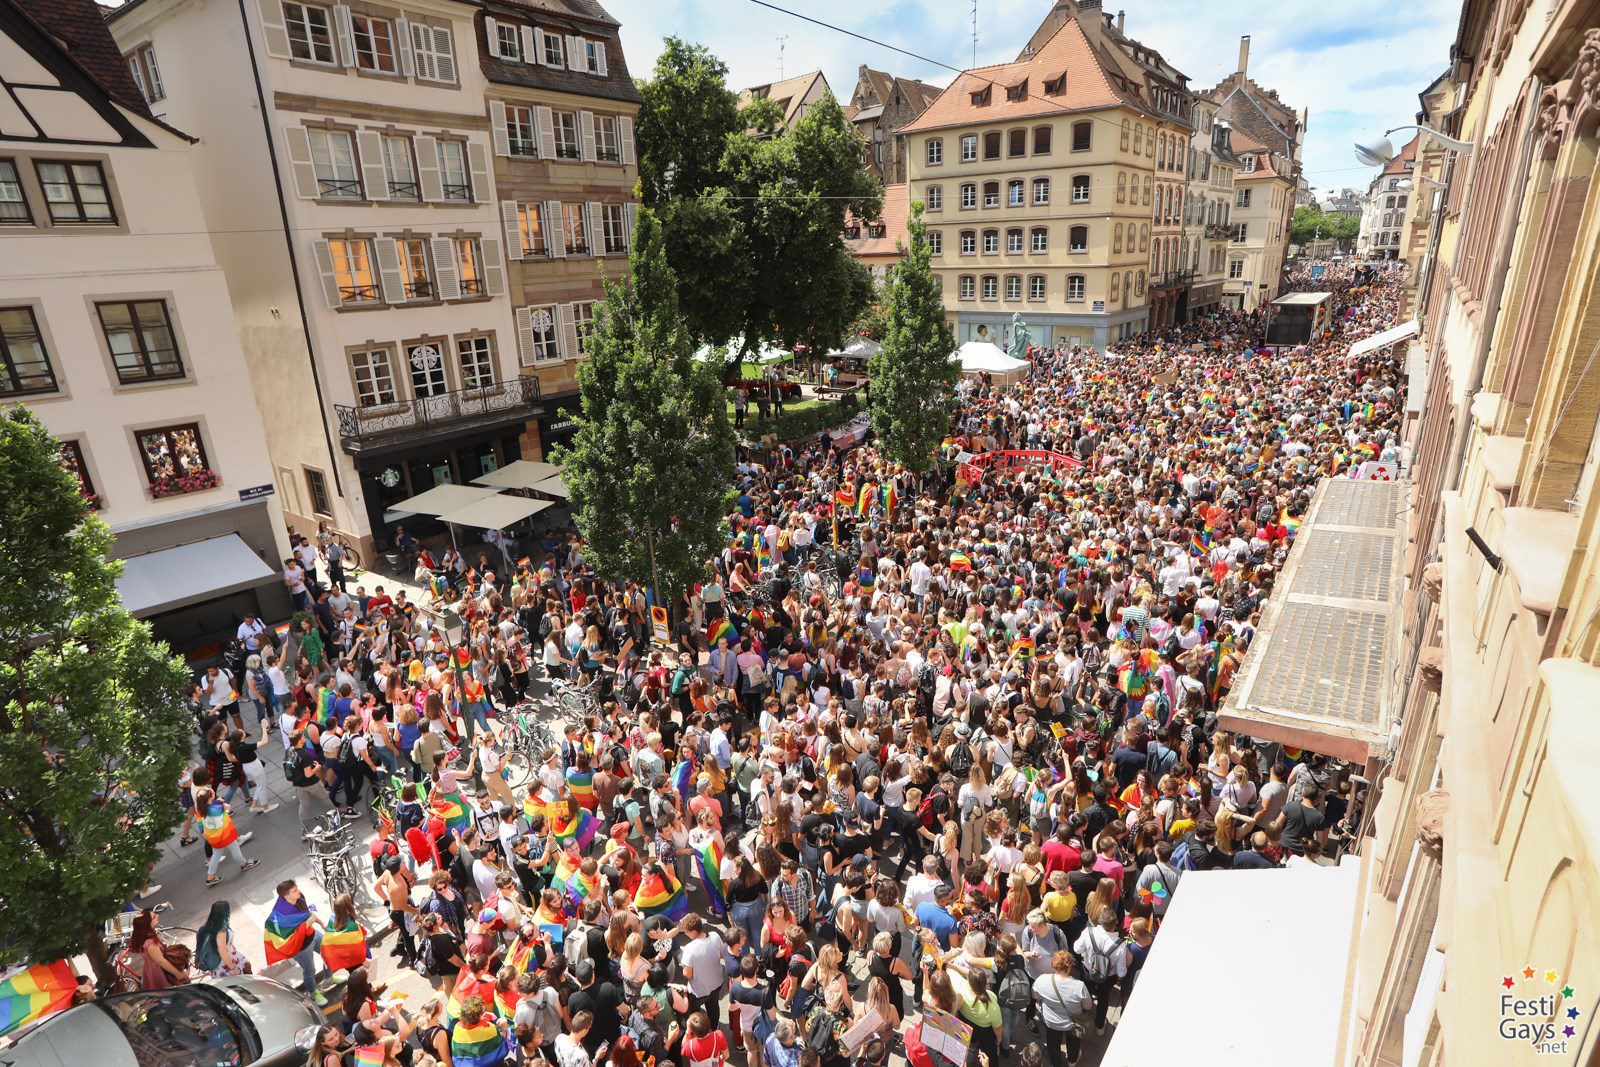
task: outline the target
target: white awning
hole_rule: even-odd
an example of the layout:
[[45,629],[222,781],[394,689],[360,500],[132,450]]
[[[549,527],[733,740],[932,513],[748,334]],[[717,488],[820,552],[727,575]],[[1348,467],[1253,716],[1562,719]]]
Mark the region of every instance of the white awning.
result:
[[560,474],[563,468],[551,463],[518,459],[495,471],[472,480],[477,485],[515,489],[528,489],[540,482]]
[[531,487],[532,491],[562,499],[567,499],[569,495],[568,487],[562,477],[556,476]]
[[484,529],[503,530],[522,520],[553,506],[553,502],[508,495],[496,495],[478,501],[439,517],[442,522]]
[[221,536],[127,558],[123,562],[123,573],[117,580],[117,588],[125,609],[140,619],[164,611],[250,588],[274,579],[278,575],[236,533]]
[[[1174,890],[1167,913],[1101,1062],[1102,1067],[1149,1067],[1173,1062],[1173,1035],[1204,1035],[1203,1063],[1262,1064],[1281,1060],[1284,1049],[1293,1049],[1295,1062],[1319,1065],[1335,1064],[1360,877],[1360,859],[1348,856],[1337,866],[1308,865],[1282,869],[1193,871],[1184,873]],[[1293,967],[1293,979],[1249,984],[1250,1024],[1218,1027],[1215,1002],[1193,995],[1195,974],[1216,972],[1219,930],[1228,930],[1238,943],[1278,948],[1306,965]]]
[[1415,336],[1419,332],[1420,324],[1418,320],[1414,319],[1371,336],[1351,346],[1347,354],[1348,358],[1356,358],[1373,352],[1393,343]]
[[477,486],[467,486],[444,483],[391,506],[393,511],[420,515],[439,516],[485,498],[499,494],[500,489]]

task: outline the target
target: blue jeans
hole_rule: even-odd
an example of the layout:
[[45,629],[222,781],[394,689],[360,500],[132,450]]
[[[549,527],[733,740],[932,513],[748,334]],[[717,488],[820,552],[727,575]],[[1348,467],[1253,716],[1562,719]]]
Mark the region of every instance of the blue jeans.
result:
[[292,958],[298,964],[302,972],[303,981],[302,990],[308,996],[316,989],[317,955],[322,939],[322,932],[314,930],[312,938],[302,950]]
[[466,741],[470,744],[474,737],[477,729],[490,730],[486,709],[484,704],[463,704],[461,711],[466,737]]
[[398,758],[394,749],[386,745],[382,748],[374,747],[369,749],[375,759],[391,774],[397,773],[398,767]]
[[746,932],[746,944],[750,950],[760,955],[760,938],[766,907],[764,898],[747,903],[729,902],[729,916],[732,922]]

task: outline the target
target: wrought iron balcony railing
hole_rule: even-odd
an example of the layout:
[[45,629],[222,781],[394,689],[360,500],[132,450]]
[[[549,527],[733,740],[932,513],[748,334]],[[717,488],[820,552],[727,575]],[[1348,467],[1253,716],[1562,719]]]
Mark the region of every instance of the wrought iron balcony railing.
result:
[[485,387],[444,392],[379,406],[361,407],[333,405],[344,450],[353,453],[401,438],[412,440],[465,429],[520,421],[528,417],[541,395],[539,379],[531,377],[517,377]]

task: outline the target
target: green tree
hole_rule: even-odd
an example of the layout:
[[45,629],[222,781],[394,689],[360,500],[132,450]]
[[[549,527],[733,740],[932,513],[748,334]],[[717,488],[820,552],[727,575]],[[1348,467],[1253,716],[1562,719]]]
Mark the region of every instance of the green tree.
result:
[[629,281],[609,283],[586,340],[587,361],[578,368],[582,410],[570,448],[557,450],[555,461],[564,464],[576,521],[597,571],[609,579],[632,579],[651,586],[665,603],[705,576],[706,561],[723,546],[734,463],[734,443],[723,386],[711,365],[693,360],[694,343],[680,315],[676,279],[667,262],[661,225],[648,208],[637,215]]
[[886,283],[874,283],[872,299],[860,309],[856,318],[847,329],[849,337],[864,336],[881,343],[885,335],[887,326]]
[[1323,238],[1330,238],[1335,235],[1336,221],[1314,206],[1304,205],[1295,208],[1291,221],[1290,244],[1305,246],[1312,244],[1319,232]]
[[123,907],[148,880],[150,868],[181,818],[177,782],[188,756],[191,722],[181,700],[189,676],[182,662],[121,607],[115,583],[122,565],[107,558],[114,539],[104,523],[91,514],[74,478],[59,462],[59,445],[32,411],[15,407],[0,416],[0,572],[7,576],[0,588],[0,855],[0,911],[5,917],[0,943],[0,964],[43,962],[89,950],[98,967],[105,965],[97,927]]
[[960,370],[950,357],[956,344],[943,307],[940,290],[932,270],[921,201],[913,202],[908,227],[908,240],[901,259],[889,272],[885,301],[885,333],[880,352],[869,360],[872,425],[882,450],[890,459],[919,474],[931,468],[936,449],[947,430]]

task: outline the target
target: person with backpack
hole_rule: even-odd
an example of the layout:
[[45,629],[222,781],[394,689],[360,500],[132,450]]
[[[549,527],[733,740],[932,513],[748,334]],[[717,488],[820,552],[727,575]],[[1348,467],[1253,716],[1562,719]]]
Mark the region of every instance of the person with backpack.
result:
[[1071,951],[1063,949],[1056,952],[1050,962],[1050,970],[1034,979],[1032,988],[1043,1026],[1047,1057],[1051,1067],[1070,1067],[1079,1060],[1083,1032],[1081,1019],[1095,1009],[1095,1003],[1086,985],[1073,974],[1076,961]]
[[1102,907],[1079,937],[1074,948],[1080,960],[1084,982],[1094,1002],[1094,1022],[1096,1035],[1104,1033],[1111,992],[1127,973],[1127,951],[1117,928],[1117,916],[1114,907]]
[[995,990],[1002,1017],[999,1046],[1000,1053],[1007,1057],[1016,1055],[1020,1038],[1025,1034],[1025,1025],[1033,1014],[1034,1002],[1032,990],[1033,977],[1016,937],[1005,933],[998,940],[996,953],[994,958]]
[[1171,842],[1162,840],[1154,845],[1155,860],[1142,870],[1136,884],[1138,899],[1149,902],[1154,916],[1158,919],[1162,918],[1170,905],[1173,893],[1184,871],[1173,863],[1174,847]]

